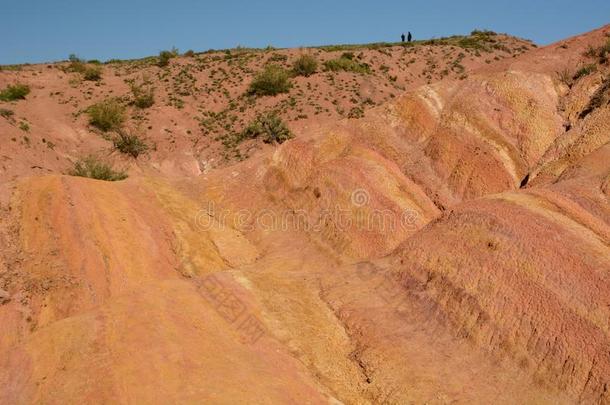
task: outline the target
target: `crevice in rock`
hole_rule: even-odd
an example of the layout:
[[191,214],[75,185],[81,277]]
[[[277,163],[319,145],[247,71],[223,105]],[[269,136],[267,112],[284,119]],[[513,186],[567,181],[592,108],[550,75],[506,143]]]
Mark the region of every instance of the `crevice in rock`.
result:
[[528,172],[525,177],[521,180],[519,189],[520,188],[522,188],[526,187],[529,181],[530,175]]

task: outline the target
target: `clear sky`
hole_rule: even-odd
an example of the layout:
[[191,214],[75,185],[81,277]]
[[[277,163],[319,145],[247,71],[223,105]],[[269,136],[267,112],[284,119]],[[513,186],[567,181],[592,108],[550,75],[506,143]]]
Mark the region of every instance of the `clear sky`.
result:
[[460,1],[378,0],[304,0],[296,2],[285,0],[255,1],[207,0],[0,0],[0,64],[52,61],[66,59],[72,52],[85,59],[135,58],[152,55],[175,46],[182,51],[190,49],[197,51],[241,46],[256,47],[293,47],[324,44],[359,43],[399,40],[401,32],[411,30],[416,40],[470,32],[474,28],[489,29],[531,39],[540,44],[545,44],[610,23],[610,0],[545,1],[541,0],[464,0]]

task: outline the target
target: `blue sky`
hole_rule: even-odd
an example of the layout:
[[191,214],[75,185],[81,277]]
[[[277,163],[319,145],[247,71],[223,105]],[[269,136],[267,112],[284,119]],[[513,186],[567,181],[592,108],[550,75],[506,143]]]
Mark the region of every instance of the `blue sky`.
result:
[[128,0],[0,0],[0,64],[52,61],[64,59],[72,52],[86,59],[134,58],[152,55],[175,46],[182,51],[189,49],[197,51],[238,46],[263,47],[269,45],[280,47],[293,47],[322,44],[357,43],[398,40],[401,32],[410,30],[419,39],[466,33],[475,28],[486,28],[531,39],[540,44],[545,44],[610,23],[610,0],[550,1],[527,0],[419,1],[415,0],[363,1],[304,0],[299,2],[275,0],[262,1]]

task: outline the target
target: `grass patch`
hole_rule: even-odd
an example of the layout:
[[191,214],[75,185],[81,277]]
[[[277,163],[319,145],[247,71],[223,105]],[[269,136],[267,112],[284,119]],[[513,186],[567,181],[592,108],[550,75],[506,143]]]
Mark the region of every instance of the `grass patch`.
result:
[[30,93],[30,89],[28,85],[20,84],[11,85],[7,86],[4,90],[0,91],[0,101],[14,101],[18,100],[25,99],[28,94]]
[[482,30],[476,29],[472,31],[470,35],[473,36],[485,36],[487,37],[492,36],[496,36],[497,34],[496,32],[489,30]]
[[116,171],[108,164],[99,160],[95,156],[91,155],[76,162],[73,169],[68,172],[69,175],[74,176],[90,178],[98,180],[113,181],[117,181],[122,180],[128,177],[126,173],[122,171]]
[[[23,65],[0,65],[0,71],[20,71],[22,70],[22,66],[25,66]],[[25,65],[27,65],[26,63]]]
[[120,152],[131,156],[135,158],[144,153],[148,150],[148,146],[141,138],[134,134],[130,134],[123,131],[119,129],[118,134],[114,139],[113,142],[114,147]]
[[599,52],[600,63],[606,63],[610,54],[610,37],[600,49]]
[[83,74],[83,78],[84,80],[93,81],[97,81],[101,80],[102,68],[101,66],[95,65],[90,65],[85,67],[85,69],[82,74]]
[[283,93],[288,92],[291,86],[290,77],[289,72],[277,65],[267,65],[264,70],[256,75],[250,85],[248,92],[258,96],[271,96]]
[[325,68],[330,71],[344,71],[363,74],[367,74],[370,73],[370,66],[365,63],[361,63],[353,59],[353,54],[350,52],[345,52],[341,57],[334,59],[329,60],[324,63]]
[[292,68],[293,74],[297,76],[303,76],[308,77],[315,73],[317,69],[318,65],[316,58],[311,55],[305,54],[297,58],[294,62]]
[[269,113],[260,115],[243,130],[241,134],[241,139],[253,139],[263,137],[263,141],[266,143],[282,143],[285,141],[294,137],[292,133],[278,115],[274,113]]
[[122,125],[126,119],[125,112],[125,108],[116,98],[110,98],[102,101],[89,107],[87,110],[89,117],[89,123],[95,127],[103,131],[118,130]]
[[594,64],[590,64],[580,68],[574,75],[572,79],[577,80],[594,72],[597,70],[597,66]]
[[169,65],[171,59],[177,57],[179,54],[178,49],[174,48],[173,47],[171,51],[165,50],[161,51],[159,54],[157,65],[160,67],[165,67]]
[[154,88],[151,81],[147,78],[145,76],[139,84],[134,81],[130,83],[130,87],[133,97],[133,104],[137,107],[143,109],[151,107],[155,103],[154,94]]
[[587,51],[584,52],[584,56],[591,58],[597,58],[600,64],[604,64],[608,62],[608,58],[610,55],[610,37],[603,45],[597,48],[590,46],[588,47]]
[[583,111],[579,114],[579,118],[583,119],[595,110],[601,107],[610,103],[610,76],[606,76],[601,85],[596,91],[591,98],[588,104]]
[[14,116],[14,112],[11,110],[3,108],[0,108],[0,116],[1,116],[6,119],[10,119]]
[[65,70],[71,72],[78,73],[82,75],[84,80],[93,81],[97,81],[101,79],[102,69],[103,68],[99,65],[99,61],[93,61],[89,63],[86,63],[75,55],[71,54],[69,57],[70,64],[68,66]]
[[[499,45],[494,43],[496,42],[494,38],[497,34],[495,32],[488,30],[480,30],[476,29],[471,32],[470,36],[460,37],[456,37],[453,39],[457,39],[457,45],[465,49],[470,49],[488,51],[490,43],[493,49],[498,49]],[[505,50],[507,50],[504,46]]]
[[19,127],[22,131],[27,132],[29,132],[30,128],[29,124],[27,122],[23,121],[21,121],[19,125]]
[[565,68],[565,69],[556,72],[558,80],[569,87],[573,86],[573,80],[574,76],[569,69]]

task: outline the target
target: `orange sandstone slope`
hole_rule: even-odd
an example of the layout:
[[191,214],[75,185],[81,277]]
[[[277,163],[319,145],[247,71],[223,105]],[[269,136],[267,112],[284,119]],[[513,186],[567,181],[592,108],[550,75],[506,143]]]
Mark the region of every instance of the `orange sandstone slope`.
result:
[[[294,139],[242,162],[190,178],[167,178],[146,167],[123,182],[109,183],[58,175],[26,177],[12,183],[11,203],[3,210],[1,226],[0,317],[5,331],[0,338],[0,403],[112,402],[309,403],[610,403],[610,195],[609,66],[607,60],[587,50],[589,45],[600,51],[608,41],[609,27],[567,41],[571,58],[561,58],[557,65],[537,63],[563,50],[561,42],[521,56],[510,65],[485,67],[463,80],[448,80],[415,88],[391,103],[369,111],[364,119],[317,126]],[[581,66],[595,65],[583,76]]]

